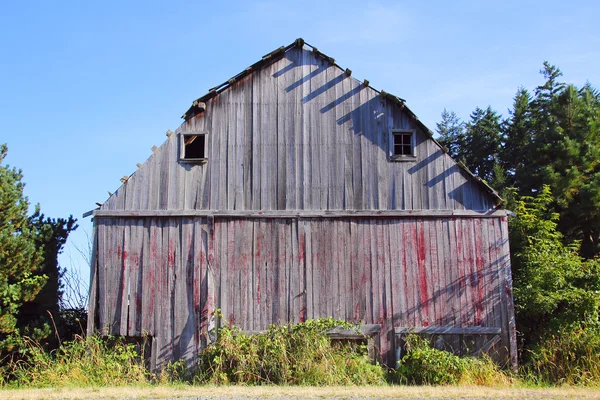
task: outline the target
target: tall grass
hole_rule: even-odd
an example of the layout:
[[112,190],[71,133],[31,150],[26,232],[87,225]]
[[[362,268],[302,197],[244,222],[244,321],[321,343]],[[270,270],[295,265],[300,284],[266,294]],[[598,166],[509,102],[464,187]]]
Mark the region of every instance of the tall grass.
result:
[[20,352],[4,362],[1,369],[3,385],[45,387],[57,387],[116,386],[148,383],[150,376],[133,344],[128,344],[117,338],[102,338],[98,336],[90,336],[86,338],[78,336],[72,341],[64,343],[56,350],[49,352],[44,349],[37,343],[27,338],[23,338],[20,348]]
[[33,340],[22,338],[17,356],[2,360],[0,367],[0,385],[12,387],[89,387],[183,383],[198,384],[289,385],[366,385],[403,384],[504,386],[512,383],[540,385],[600,385],[600,334],[597,324],[575,326],[560,334],[549,336],[528,353],[529,360],[520,370],[520,380],[502,370],[488,358],[460,357],[431,347],[428,341],[416,335],[406,337],[406,352],[395,370],[388,370],[368,359],[366,344],[353,341],[331,341],[325,331],[334,326],[350,327],[343,322],[327,319],[286,326],[272,325],[264,334],[248,335],[235,328],[223,328],[219,332],[217,341],[201,351],[196,364],[187,369],[182,362],[172,364],[159,373],[152,373],[144,367],[144,354],[140,353],[139,347],[117,338],[87,337],[77,336],[74,341],[63,343],[58,350],[48,352]]
[[523,367],[524,376],[529,380],[541,384],[558,384],[600,386],[600,325],[596,322],[567,327],[557,333],[549,335],[530,350],[527,354],[528,361]]

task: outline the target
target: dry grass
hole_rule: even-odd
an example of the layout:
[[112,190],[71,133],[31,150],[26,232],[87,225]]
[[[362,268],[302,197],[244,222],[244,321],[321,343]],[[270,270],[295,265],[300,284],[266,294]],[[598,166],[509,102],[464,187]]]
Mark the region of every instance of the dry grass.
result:
[[335,398],[339,399],[374,398],[427,398],[450,399],[480,398],[499,399],[530,399],[534,398],[555,399],[600,399],[600,391],[596,388],[523,388],[505,387],[494,388],[471,386],[396,386],[384,387],[380,386],[340,387],[231,386],[203,386],[199,387],[185,386],[128,387],[71,389],[10,389],[0,390],[0,399],[22,400],[85,399],[124,399],[197,398],[266,398]]

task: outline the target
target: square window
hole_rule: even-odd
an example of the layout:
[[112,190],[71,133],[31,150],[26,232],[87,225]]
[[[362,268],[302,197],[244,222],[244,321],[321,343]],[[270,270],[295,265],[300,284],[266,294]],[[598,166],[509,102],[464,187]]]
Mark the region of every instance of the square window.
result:
[[181,147],[180,160],[187,162],[196,162],[201,163],[207,161],[207,137],[206,133],[197,133],[193,134],[181,134]]
[[392,161],[407,161],[416,159],[415,148],[415,131],[399,130],[394,130],[392,131],[390,155]]

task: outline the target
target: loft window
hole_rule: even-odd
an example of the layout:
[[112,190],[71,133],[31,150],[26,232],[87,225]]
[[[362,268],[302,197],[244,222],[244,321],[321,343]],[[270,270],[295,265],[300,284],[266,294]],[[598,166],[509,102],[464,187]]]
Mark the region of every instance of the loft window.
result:
[[411,161],[416,159],[415,146],[415,130],[392,130],[390,145],[390,155],[392,161]]
[[196,162],[201,163],[207,161],[207,136],[205,132],[181,135],[181,151],[180,160],[187,162]]

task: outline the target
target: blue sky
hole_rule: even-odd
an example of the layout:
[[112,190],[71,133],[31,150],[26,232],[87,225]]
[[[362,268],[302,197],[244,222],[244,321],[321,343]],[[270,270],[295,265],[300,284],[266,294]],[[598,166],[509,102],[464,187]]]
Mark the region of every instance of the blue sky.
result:
[[265,2],[103,1],[33,1],[27,2],[6,1],[0,4],[0,142],[9,144],[7,163],[23,169],[27,195],[32,203],[40,203],[44,214],[54,217],[76,216],[81,223],[61,259],[62,266],[79,269],[87,276],[88,270],[72,245],[84,248],[92,225],[80,217],[120,186],[119,178],[135,171],[137,162],[144,162],[151,153],[151,147],[163,143],[167,129],[175,130],[192,101],[247,67],[265,54],[300,37],[352,70],[356,79],[368,79],[372,86],[400,96],[432,131],[444,107],[456,111],[465,121],[474,108],[490,106],[505,116],[519,85],[531,90],[543,82],[539,72],[545,60],[562,68],[565,81],[580,86],[588,81],[600,87],[600,32],[597,27],[600,2],[592,1],[451,1],[324,1]]

